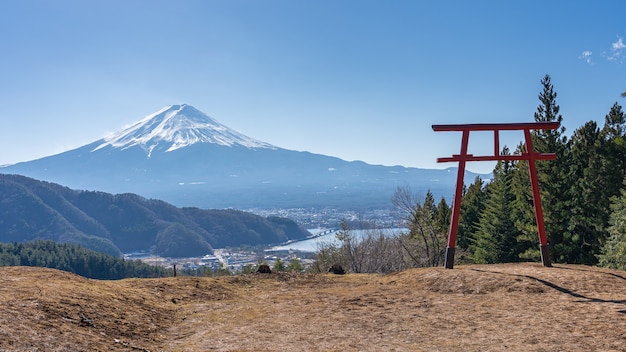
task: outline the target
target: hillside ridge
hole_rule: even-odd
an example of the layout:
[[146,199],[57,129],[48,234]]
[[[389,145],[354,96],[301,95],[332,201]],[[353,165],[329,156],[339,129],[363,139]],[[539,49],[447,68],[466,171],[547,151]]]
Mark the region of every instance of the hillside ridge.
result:
[[593,267],[557,264],[550,269],[535,263],[522,264],[462,265],[452,270],[437,268],[414,269],[386,275],[370,274],[349,274],[345,275],[278,273],[207,278],[185,277],[107,281],[92,280],[56,270],[26,267],[0,267],[0,351],[127,351],[131,349],[147,351],[274,351],[297,350],[352,351],[469,351],[588,350],[621,351],[626,340],[626,273]]
[[212,253],[213,248],[223,248],[229,246],[278,244],[289,240],[306,238],[310,233],[291,220],[278,217],[264,217],[237,210],[216,210],[193,208],[179,208],[160,200],[144,198],[135,194],[110,194],[102,192],[80,191],[18,175],[0,175],[0,204],[3,210],[0,214],[0,242],[21,242],[42,239],[50,239],[58,242],[79,244],[90,249],[115,256],[134,251],[153,251],[157,254],[166,257],[182,257],[201,256]]

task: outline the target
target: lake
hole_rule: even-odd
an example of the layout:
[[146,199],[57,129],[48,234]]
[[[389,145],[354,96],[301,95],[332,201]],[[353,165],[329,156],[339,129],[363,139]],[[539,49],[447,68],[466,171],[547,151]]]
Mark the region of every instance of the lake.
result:
[[[308,239],[288,243],[273,247],[269,250],[290,250],[308,252],[317,252],[320,246],[324,244],[331,244],[340,245],[340,241],[335,236],[338,230],[318,229],[310,229],[309,231],[315,236]],[[387,229],[359,230],[351,230],[350,232],[359,238],[362,238],[372,232],[378,234],[380,230],[386,237],[392,237],[407,232],[407,228],[389,228]]]

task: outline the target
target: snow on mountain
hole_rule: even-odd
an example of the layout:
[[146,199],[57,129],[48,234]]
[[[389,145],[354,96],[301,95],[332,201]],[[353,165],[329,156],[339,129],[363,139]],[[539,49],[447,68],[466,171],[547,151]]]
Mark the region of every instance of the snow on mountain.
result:
[[[360,161],[349,162],[335,157],[280,148],[251,138],[230,129],[189,105],[174,105],[166,107],[130,126],[105,138],[72,150],[39,159],[0,168],[0,173],[17,174],[66,186],[74,189],[95,190],[110,193],[135,193],[148,198],[161,199],[176,205],[206,208],[302,208],[385,209],[389,207],[389,200],[399,185],[408,185],[421,194],[431,191],[436,198],[444,196],[449,200],[454,191],[456,173],[449,170],[431,170],[394,166],[370,165]],[[471,184],[477,175],[466,171],[465,183]]]
[[108,146],[124,150],[131,147],[138,146],[145,150],[149,157],[155,149],[168,152],[197,143],[211,143],[226,146],[241,146],[252,149],[260,148],[277,149],[273,145],[248,137],[221,124],[202,112],[189,105],[183,104],[168,106],[148,116],[138,122],[103,139],[103,143],[93,149],[93,152]]

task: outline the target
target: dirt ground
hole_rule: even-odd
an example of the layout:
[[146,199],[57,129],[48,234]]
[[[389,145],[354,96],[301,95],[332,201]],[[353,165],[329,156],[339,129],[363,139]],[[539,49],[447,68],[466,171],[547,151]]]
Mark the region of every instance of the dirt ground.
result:
[[539,264],[460,265],[451,270],[440,268],[415,269],[388,275],[360,274],[333,275],[278,273],[215,278],[182,277],[161,279],[131,279],[115,281],[91,280],[56,270],[25,267],[0,267],[0,351],[358,351],[626,351],[626,273],[584,266],[560,265],[545,269]]

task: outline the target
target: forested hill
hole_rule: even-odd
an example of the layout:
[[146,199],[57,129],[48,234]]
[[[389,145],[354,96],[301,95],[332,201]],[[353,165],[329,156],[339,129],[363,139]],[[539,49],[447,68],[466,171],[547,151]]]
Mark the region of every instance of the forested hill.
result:
[[20,242],[45,239],[78,244],[90,249],[117,256],[124,252],[154,249],[158,255],[172,257],[196,256],[212,253],[212,249],[230,246],[282,243],[288,240],[305,238],[309,233],[289,219],[273,217],[266,218],[237,210],[204,210],[196,208],[179,208],[159,200],[146,199],[134,194],[120,194],[116,195],[100,192],[73,190],[56,184],[44,182],[22,176],[0,174],[0,242]]
[[23,243],[16,243],[0,244],[0,267],[7,266],[31,266],[44,267],[66,271],[88,278],[113,280],[127,278],[150,278],[171,276],[173,271],[161,267],[147,264],[137,260],[126,260],[90,250],[74,244],[57,244],[52,240]]

